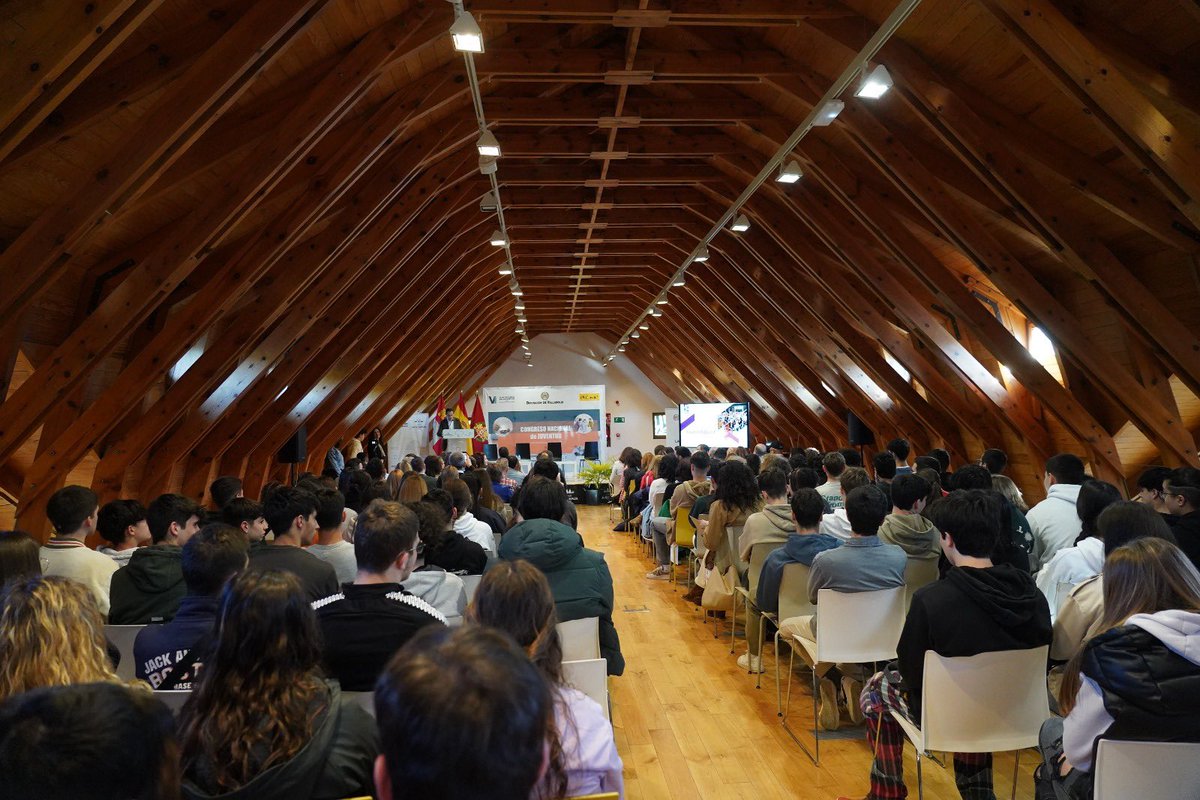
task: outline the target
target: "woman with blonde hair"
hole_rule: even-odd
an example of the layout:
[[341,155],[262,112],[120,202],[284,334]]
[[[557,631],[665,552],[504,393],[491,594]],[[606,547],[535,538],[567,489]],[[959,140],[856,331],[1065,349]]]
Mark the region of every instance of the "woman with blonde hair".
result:
[[428,484],[419,473],[408,472],[398,481],[393,496],[396,501],[403,503],[418,502],[428,493]]
[[992,474],[992,486],[994,490],[998,492],[1023,514],[1029,512],[1029,505],[1024,501],[1022,492],[1013,480],[1007,476],[999,474]]
[[643,475],[640,480],[639,489],[648,488],[658,474],[658,468],[663,457],[663,454],[655,454],[649,451],[644,454],[642,464]]
[[37,688],[95,682],[118,682],[104,636],[104,621],[91,591],[85,585],[61,576],[32,575],[16,579],[7,585],[0,597],[0,690],[0,700]]
[[551,766],[534,796],[540,798],[571,797],[616,791],[623,799],[622,761],[616,750],[612,728],[603,710],[596,702],[565,682],[562,669],[563,653],[557,630],[557,616],[554,598],[545,575],[527,560],[500,561],[485,574],[467,614],[469,622],[502,630],[511,636],[527,654],[552,687],[555,696],[554,723],[550,739]]
[[[1140,538],[1111,552],[1104,566],[1104,611],[1096,635],[1067,663],[1058,702],[1066,718],[1049,720],[1042,729],[1042,748],[1048,753],[1038,781],[1059,783],[1067,797],[1086,797],[1096,742],[1100,738],[1158,741],[1196,741],[1200,736],[1200,573],[1176,545],[1160,538]],[[1057,739],[1061,738],[1061,757],[1053,755]]]

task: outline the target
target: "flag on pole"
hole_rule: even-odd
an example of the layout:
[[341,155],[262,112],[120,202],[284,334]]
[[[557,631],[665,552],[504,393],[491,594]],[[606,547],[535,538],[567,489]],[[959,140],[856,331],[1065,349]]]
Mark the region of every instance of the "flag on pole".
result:
[[442,433],[446,425],[446,405],[445,396],[439,398],[434,417],[436,424],[436,438],[432,448],[435,454],[440,456],[443,452],[445,448],[445,442]]
[[[457,423],[457,427],[464,430],[469,430],[471,426],[469,416],[468,418],[464,398],[460,390],[458,399],[453,412],[453,418]],[[471,440],[467,439],[465,443],[468,454],[471,452]]]
[[485,452],[485,446],[488,441],[488,431],[485,420],[480,399],[478,395],[476,395],[473,409],[470,418],[471,426],[474,432],[474,438],[472,444],[474,453],[481,453]]

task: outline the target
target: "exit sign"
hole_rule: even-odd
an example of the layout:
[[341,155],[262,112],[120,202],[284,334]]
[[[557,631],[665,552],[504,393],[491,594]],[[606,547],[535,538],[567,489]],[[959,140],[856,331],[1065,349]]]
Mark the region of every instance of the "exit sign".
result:
[[626,418],[622,416],[618,416],[613,418],[613,422],[616,423],[624,423]]

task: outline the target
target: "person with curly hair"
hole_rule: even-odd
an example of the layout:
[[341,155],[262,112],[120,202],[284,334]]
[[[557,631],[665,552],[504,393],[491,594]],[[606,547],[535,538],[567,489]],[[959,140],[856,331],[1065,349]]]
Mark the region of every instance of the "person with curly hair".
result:
[[750,515],[763,509],[763,501],[754,472],[745,463],[738,461],[729,461],[722,467],[713,502],[709,509],[709,521],[703,537],[706,550],[705,563],[710,569],[714,568],[723,573],[735,562],[736,555],[730,544],[736,541]]

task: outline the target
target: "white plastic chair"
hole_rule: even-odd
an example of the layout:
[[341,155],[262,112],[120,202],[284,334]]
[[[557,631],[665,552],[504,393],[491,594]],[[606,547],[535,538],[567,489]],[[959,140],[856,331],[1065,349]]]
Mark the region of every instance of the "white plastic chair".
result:
[[1200,743],[1123,741],[1100,739],[1093,771],[1094,783],[1094,800],[1171,800],[1200,797]]
[[174,716],[178,716],[183,706],[192,693],[190,690],[159,690],[154,692],[154,696],[165,704],[171,711]]
[[[811,663],[874,663],[893,659],[904,622],[905,586],[898,586],[890,589],[854,593],[823,589],[818,592],[816,642],[797,636],[791,637],[806,653]],[[787,710],[790,703],[791,669],[790,664],[787,695],[783,713],[783,727],[810,757],[815,764],[819,764],[819,736],[818,723],[819,681],[815,668],[812,673],[814,752],[810,751],[787,725]]]
[[[750,605],[756,601],[758,586],[764,564],[768,556],[773,552],[783,546],[784,542],[771,542],[752,545],[747,576],[749,587],[735,586],[735,595],[741,595],[745,604],[745,618],[744,629],[748,635],[750,623]],[[761,613],[758,618],[759,636],[759,647],[756,655],[761,662],[762,650],[762,631],[765,624]],[[761,688],[761,672],[758,672],[756,688]],[[731,653],[734,652],[735,646],[734,638],[731,634]]]
[[482,579],[482,575],[461,575],[460,577],[463,583],[468,604],[472,602],[480,584]]
[[611,719],[610,712],[607,667],[607,659],[599,658],[563,662],[562,666],[564,682],[578,690],[598,703],[603,710],[606,718]]
[[939,579],[938,558],[926,559],[918,559],[910,556],[907,560],[904,574],[906,591],[905,596],[905,607],[906,613],[911,605],[912,597],[915,592],[924,586],[934,582]]
[[575,661],[597,659],[601,657],[599,644],[598,623],[598,617],[590,617],[581,619],[557,623],[557,629],[562,648],[564,661]]
[[1040,726],[1050,717],[1045,677],[1049,646],[1031,649],[990,652],[968,657],[943,657],[932,651],[925,653],[921,694],[921,727],[899,715],[892,715],[916,749],[918,797],[923,798],[922,757],[932,751],[963,753],[987,753],[1015,751],[1012,798],[1015,798],[1020,749],[1038,746]]
[[783,717],[782,685],[780,675],[780,648],[781,640],[791,648],[789,637],[784,636],[779,627],[784,621],[798,617],[810,616],[816,613],[816,606],[809,601],[808,586],[811,568],[807,565],[800,563],[792,563],[784,566],[781,578],[777,614],[764,613],[764,617],[768,618],[777,625],[774,641],[775,649],[775,674],[777,689],[777,716]]
[[134,679],[136,666],[133,651],[134,642],[138,633],[146,626],[142,625],[109,625],[105,624],[104,629],[106,637],[116,647],[120,654],[120,662],[116,670],[117,677],[123,681],[129,681]]

